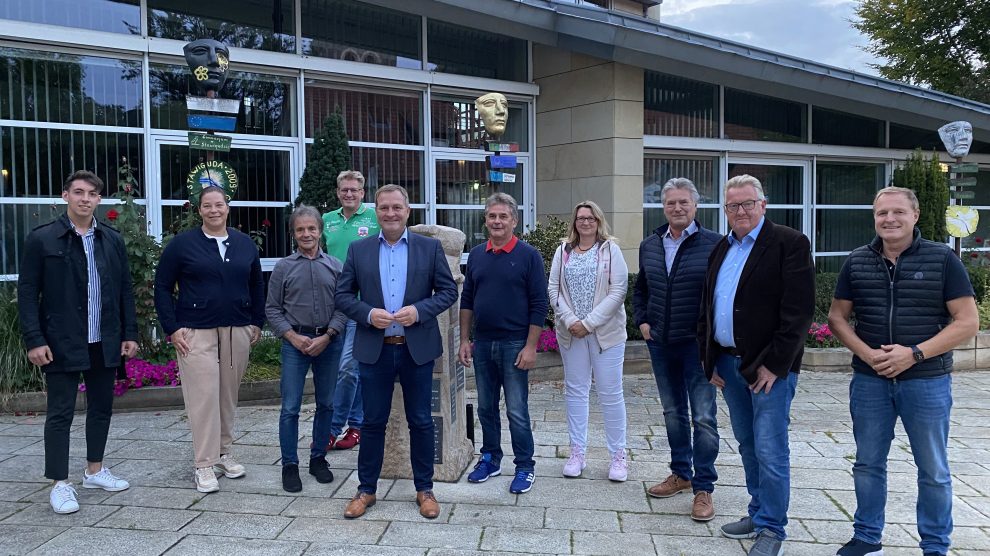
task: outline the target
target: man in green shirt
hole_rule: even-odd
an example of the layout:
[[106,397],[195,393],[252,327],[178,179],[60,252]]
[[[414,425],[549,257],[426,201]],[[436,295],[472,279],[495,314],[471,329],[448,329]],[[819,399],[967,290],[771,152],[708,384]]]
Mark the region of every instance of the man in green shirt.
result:
[[[339,173],[337,179],[337,195],[342,207],[323,215],[324,228],[323,233],[327,253],[344,263],[350,243],[363,238],[378,236],[380,229],[374,210],[370,210],[363,204],[365,179],[361,172],[350,170]],[[347,322],[334,401],[333,414],[330,431],[330,449],[350,449],[359,443],[363,414],[363,407],[357,365],[352,356],[356,324],[353,320]],[[349,425],[346,431],[342,433],[345,423]]]

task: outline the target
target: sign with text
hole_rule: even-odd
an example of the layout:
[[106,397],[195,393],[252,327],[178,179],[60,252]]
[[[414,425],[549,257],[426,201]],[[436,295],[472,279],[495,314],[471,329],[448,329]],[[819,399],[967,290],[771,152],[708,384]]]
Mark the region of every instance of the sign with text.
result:
[[975,191],[954,191],[950,193],[953,199],[975,199]]
[[972,187],[977,185],[977,177],[967,177],[965,178],[953,178],[949,180],[950,186],[955,187]]
[[232,137],[227,136],[188,132],[189,147],[195,149],[211,151],[229,152],[231,148]]
[[955,173],[976,173],[979,171],[978,164],[974,163],[958,163],[949,165],[949,171]]
[[495,171],[494,170],[489,172],[489,177],[490,181],[494,182],[507,183],[515,183],[516,179],[515,175],[510,173]]
[[517,167],[518,161],[517,156],[507,155],[502,156],[490,156],[491,168],[496,169],[513,169]]
[[235,130],[237,118],[232,116],[195,115],[187,115],[188,128],[196,130],[210,130],[231,132]]
[[189,111],[210,112],[218,112],[230,114],[237,114],[240,107],[240,100],[232,99],[209,98],[205,97],[187,96],[186,99],[187,108]]
[[514,142],[505,143],[492,141],[488,141],[485,146],[485,150],[489,152],[519,152],[519,147],[518,143]]

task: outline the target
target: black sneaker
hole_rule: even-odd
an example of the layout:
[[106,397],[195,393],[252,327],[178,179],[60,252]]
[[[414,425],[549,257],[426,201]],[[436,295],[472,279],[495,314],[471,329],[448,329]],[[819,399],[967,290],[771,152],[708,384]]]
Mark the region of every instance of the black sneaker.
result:
[[314,476],[319,483],[329,483],[333,481],[334,477],[324,456],[318,456],[320,457],[311,458],[309,464],[309,473]]
[[297,464],[287,464],[282,466],[282,479],[283,489],[287,492],[300,492],[302,489],[302,484],[299,476]]
[[883,556],[883,549],[881,544],[876,544],[868,543],[857,538],[853,538],[837,551],[836,556]]

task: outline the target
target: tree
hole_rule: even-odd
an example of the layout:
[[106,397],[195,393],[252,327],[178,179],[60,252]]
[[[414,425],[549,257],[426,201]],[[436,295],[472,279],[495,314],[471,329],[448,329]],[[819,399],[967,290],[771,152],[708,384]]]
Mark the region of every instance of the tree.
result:
[[927,161],[920,149],[913,152],[907,159],[902,167],[895,169],[893,179],[893,185],[912,189],[919,199],[920,216],[918,224],[922,237],[933,241],[944,242],[948,234],[946,229],[945,214],[949,201],[949,189],[946,175],[942,170],[938,158],[934,155]]
[[862,0],[856,10],[858,20],[852,24],[872,40],[867,50],[887,62],[873,65],[883,77],[931,87],[937,90],[990,104],[990,42],[986,38],[990,30],[990,0]]
[[334,113],[327,117],[321,129],[316,132],[313,144],[308,156],[304,172],[299,182],[300,192],[294,203],[295,205],[306,204],[315,207],[323,213],[334,210],[340,206],[336,193],[336,180],[339,173],[351,169],[351,156],[342,116],[338,108]]

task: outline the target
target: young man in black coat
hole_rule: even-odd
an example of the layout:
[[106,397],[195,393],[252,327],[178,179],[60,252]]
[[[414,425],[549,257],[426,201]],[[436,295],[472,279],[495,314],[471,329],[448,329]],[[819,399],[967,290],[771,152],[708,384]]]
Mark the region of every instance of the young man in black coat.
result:
[[127,489],[129,484],[111,473],[102,463],[112,411],[114,381],[124,358],[135,356],[137,331],[134,299],[123,239],[116,230],[95,220],[94,213],[100,202],[104,182],[90,171],[76,171],[64,181],[62,197],[68,205],[66,213],[54,221],[36,228],[26,237],[18,282],[18,298],[20,325],[29,360],[44,371],[48,392],[45,431],[45,476],[55,482],[49,500],[55,513],[72,513],[79,510],[75,489],[68,481],[69,435],[74,413],[80,373],[85,380],[87,400],[86,438],[87,442],[87,466],[83,474],[82,486],[114,492]]

